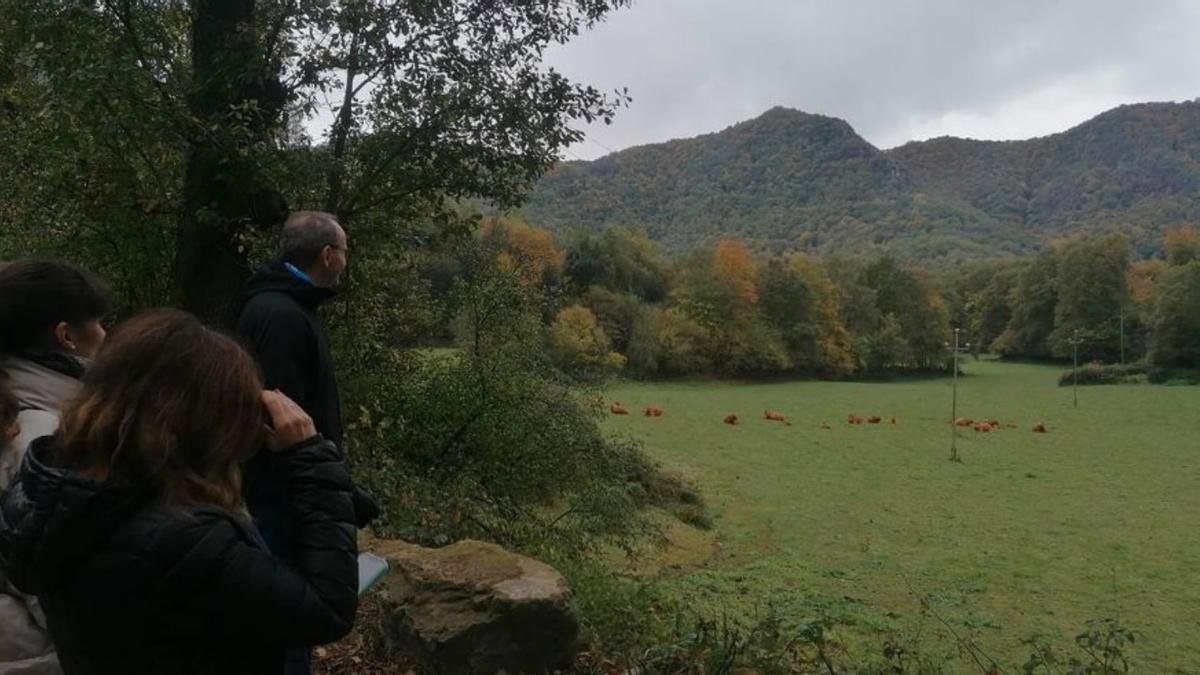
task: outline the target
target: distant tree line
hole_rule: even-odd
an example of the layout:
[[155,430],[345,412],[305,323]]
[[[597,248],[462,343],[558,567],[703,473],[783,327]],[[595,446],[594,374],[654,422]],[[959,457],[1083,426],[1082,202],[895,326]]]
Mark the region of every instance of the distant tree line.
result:
[[1051,246],[1033,257],[972,264],[950,275],[945,286],[950,297],[956,325],[963,326],[976,348],[1012,358],[1069,359],[1076,339],[1080,360],[1110,363],[1145,360],[1156,366],[1192,368],[1200,367],[1200,232],[1191,227],[1168,230],[1164,238],[1165,259],[1135,260],[1128,240],[1121,235],[1069,240]]
[[[832,256],[756,256],[738,239],[721,239],[674,258],[666,257],[646,234],[636,229],[616,227],[577,235],[560,244],[552,234],[516,218],[487,218],[477,233],[475,246],[539,301],[547,351],[562,368],[587,376],[621,371],[645,377],[700,375],[752,377],[795,376],[842,378],[945,369],[954,326],[974,353],[989,352],[1016,359],[1068,360],[1077,339],[1080,360],[1109,362],[1147,360],[1156,365],[1190,368],[1200,367],[1200,231],[1190,227],[1168,231],[1164,245],[1167,259],[1135,260],[1129,243],[1121,234],[1062,241],[1031,257],[970,263],[940,275],[886,256],[866,260]],[[463,272],[460,252],[431,253],[420,266],[435,306]],[[453,316],[443,316],[440,332],[451,335]]]

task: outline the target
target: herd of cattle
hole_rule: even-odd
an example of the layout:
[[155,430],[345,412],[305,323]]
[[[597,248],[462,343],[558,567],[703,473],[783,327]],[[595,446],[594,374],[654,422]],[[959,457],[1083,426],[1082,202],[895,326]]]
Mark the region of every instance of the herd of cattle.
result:
[[[954,424],[959,427],[968,427],[972,428],[977,432],[987,433],[1002,428],[1000,422],[994,418],[978,421],[964,417],[960,417],[955,420]],[[1047,428],[1044,423],[1040,422],[1033,425],[1031,430],[1035,433],[1047,433]],[[1006,428],[1017,429],[1017,424],[1010,422],[1002,426]]]
[[[976,421],[970,418],[961,417],[954,420],[955,426],[972,428],[977,432],[988,433],[1002,428],[1000,421],[994,418]],[[852,425],[871,424],[880,424],[884,419],[877,415],[873,415],[865,417],[852,413],[848,415],[847,422]],[[764,410],[763,417],[766,421],[778,422],[791,427],[791,422],[781,413],[771,410]],[[650,405],[643,408],[644,415],[648,417],[663,417],[664,409],[658,406]],[[615,415],[629,415],[629,410],[619,401],[613,401],[610,406],[610,412]],[[739,418],[737,414],[730,413],[724,417],[724,424],[735,425],[739,424]],[[1032,427],[1032,431],[1036,433],[1047,433],[1047,426],[1043,423],[1039,422]],[[899,424],[897,417],[890,417],[890,424],[894,426]],[[823,429],[831,429],[829,422],[822,422],[819,426]],[[1015,423],[1010,422],[1002,426],[1008,428],[1018,428]]]

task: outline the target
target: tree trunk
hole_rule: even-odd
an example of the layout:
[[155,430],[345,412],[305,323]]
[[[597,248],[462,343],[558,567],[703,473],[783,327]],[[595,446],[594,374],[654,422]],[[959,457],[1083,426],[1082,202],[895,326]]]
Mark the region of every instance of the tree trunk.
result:
[[[209,323],[228,327],[234,322],[248,271],[244,246],[238,242],[250,228],[265,228],[279,223],[286,215],[286,208],[278,194],[266,185],[260,169],[245,151],[254,142],[264,140],[278,121],[286,96],[278,81],[278,72],[267,72],[256,28],[255,0],[199,0],[193,2],[192,49],[193,86],[187,105],[196,122],[191,132],[183,195],[183,210],[177,231],[176,285],[181,306]],[[234,116],[235,109],[248,112]]]
[[360,37],[356,31],[352,39],[346,73],[342,105],[332,130],[332,150],[327,177],[328,188],[325,207],[325,211],[342,216],[339,212],[342,201],[345,168],[344,161],[348,143],[350,129],[353,122],[353,111],[355,79],[358,72],[358,49]]

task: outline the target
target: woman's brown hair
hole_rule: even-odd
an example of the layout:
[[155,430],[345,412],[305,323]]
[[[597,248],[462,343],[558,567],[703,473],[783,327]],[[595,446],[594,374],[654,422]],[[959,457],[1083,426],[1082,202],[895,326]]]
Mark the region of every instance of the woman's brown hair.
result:
[[239,512],[242,504],[240,464],[261,447],[265,417],[260,397],[262,386],[254,361],[237,343],[182,311],[156,310],[137,316],[119,326],[109,337],[85,379],[80,395],[64,413],[55,463],[79,472],[90,478],[152,490],[167,507],[180,509],[208,505]]

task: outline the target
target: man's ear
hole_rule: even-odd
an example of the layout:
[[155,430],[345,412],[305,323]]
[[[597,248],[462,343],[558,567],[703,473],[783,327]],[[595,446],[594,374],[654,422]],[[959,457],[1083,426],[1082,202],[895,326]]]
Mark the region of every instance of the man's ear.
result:
[[324,268],[329,269],[332,265],[331,259],[334,254],[334,250],[331,245],[327,245],[322,248],[321,253],[319,258]]

